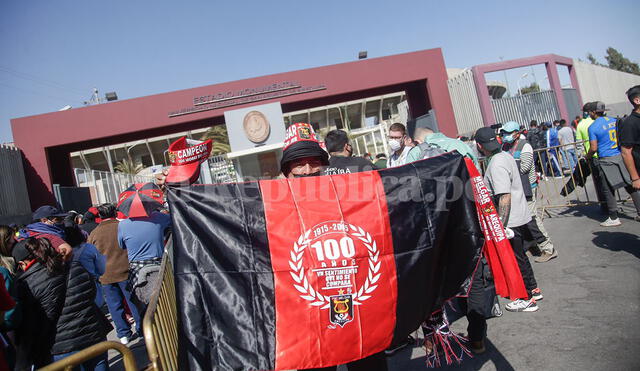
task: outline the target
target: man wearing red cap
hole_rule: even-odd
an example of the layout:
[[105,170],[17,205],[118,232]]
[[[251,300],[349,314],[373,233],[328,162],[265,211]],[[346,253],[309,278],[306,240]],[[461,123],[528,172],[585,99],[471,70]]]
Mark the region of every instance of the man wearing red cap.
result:
[[[286,178],[294,178],[316,176],[323,175],[324,168],[329,165],[329,155],[322,147],[316,136],[312,126],[306,123],[295,123],[288,128],[285,137],[282,159],[280,165],[280,170]],[[348,363],[349,370],[378,370],[383,371],[387,369],[386,359],[383,351],[365,358]],[[169,176],[165,173],[157,176],[157,184],[161,185],[166,182],[170,184],[169,180],[174,169],[173,165],[169,172]],[[336,366],[316,369],[313,370],[335,370]]]
[[[311,126],[306,123],[297,123],[290,126],[287,130],[281,163],[281,171],[285,177],[290,178],[306,177],[322,175],[323,168],[329,165],[329,158],[328,154],[320,145]],[[378,370],[382,371],[387,370],[387,365],[384,351],[369,356],[360,360],[350,362],[346,365],[349,370]],[[332,367],[318,368],[312,370],[321,370],[325,371],[336,370],[338,366],[330,366]]]
[[281,164],[281,171],[284,176],[288,178],[311,176],[321,175],[322,167],[329,165],[328,154],[321,146],[311,125],[304,123],[295,123],[288,128],[286,133]]

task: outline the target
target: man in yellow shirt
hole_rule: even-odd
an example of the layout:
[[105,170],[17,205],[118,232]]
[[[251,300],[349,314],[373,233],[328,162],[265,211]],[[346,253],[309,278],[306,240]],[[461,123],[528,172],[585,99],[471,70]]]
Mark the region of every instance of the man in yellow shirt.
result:
[[[584,145],[578,145],[578,150],[583,150],[581,154],[586,154],[589,150],[590,146],[589,141],[588,129],[590,125],[595,121],[588,116],[590,115],[586,115],[578,124],[576,130],[576,142],[584,142]],[[593,102],[589,102],[584,104],[583,108],[583,112],[589,112]],[[594,157],[598,157],[595,154]]]

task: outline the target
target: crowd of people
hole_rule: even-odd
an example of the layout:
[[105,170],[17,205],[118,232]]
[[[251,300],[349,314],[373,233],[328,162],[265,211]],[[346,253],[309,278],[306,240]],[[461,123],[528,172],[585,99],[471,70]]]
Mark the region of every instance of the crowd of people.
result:
[[[117,207],[109,202],[92,208],[85,213],[63,212],[54,206],[46,205],[39,207],[32,215],[32,223],[21,226],[0,225],[0,272],[4,281],[3,287],[11,300],[7,306],[4,299],[0,310],[4,311],[1,335],[6,342],[0,361],[0,369],[30,370],[47,365],[107,339],[107,335],[114,327],[121,343],[125,344],[142,335],[142,319],[151,296],[159,280],[158,273],[166,236],[171,224],[170,216],[160,210],[147,217],[118,219]],[[105,353],[81,364],[83,370],[108,370],[107,354]]]
[[[85,214],[61,212],[56,206],[42,205],[32,215],[32,223],[22,226],[0,226],[0,310],[4,311],[1,330],[8,347],[0,360],[18,371],[46,365],[104,340],[113,325],[121,342],[126,345],[141,334],[142,318],[159,281],[160,264],[171,221],[167,211],[159,208],[146,217],[125,218],[112,203],[90,208]],[[542,264],[558,257],[558,252],[536,211],[540,180],[547,176],[562,177],[574,172],[580,161],[588,161],[598,191],[605,203],[609,218],[601,225],[607,227],[620,225],[614,191],[622,187],[626,188],[638,212],[634,219],[640,222],[640,86],[634,86],[627,93],[634,110],[628,117],[618,120],[606,116],[606,107],[601,101],[584,104],[584,114],[569,123],[565,120],[540,124],[533,120],[528,127],[512,121],[497,127],[486,127],[477,130],[472,138],[449,138],[431,124],[417,128],[411,137],[402,123],[394,123],[389,128],[387,137],[390,153],[355,157],[348,134],[341,130],[330,131],[325,137],[326,150],[316,141],[300,141],[283,150],[281,173],[286,178],[353,173],[399,166],[453,151],[469,158],[483,172],[484,180],[493,197],[498,215],[503,224],[529,296],[507,303],[504,309],[514,312],[533,312],[539,309],[538,302],[544,299],[527,252],[537,256],[532,260]],[[487,330],[485,301],[478,297],[481,290],[478,277],[474,278],[466,305],[469,340],[473,351],[482,354]],[[385,351],[348,364],[349,369],[386,369]],[[105,370],[109,367],[104,354],[82,364],[85,369]],[[165,172],[156,179],[161,187],[166,177]]]

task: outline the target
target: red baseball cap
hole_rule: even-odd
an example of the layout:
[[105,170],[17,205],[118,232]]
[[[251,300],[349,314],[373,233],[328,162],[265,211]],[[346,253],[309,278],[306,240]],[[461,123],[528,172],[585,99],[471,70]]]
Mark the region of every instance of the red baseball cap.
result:
[[183,137],[170,144],[168,154],[171,165],[170,169],[165,181],[168,184],[189,184],[195,182],[199,176],[200,168],[200,164],[209,158],[212,148],[212,139],[208,140],[190,147],[187,145],[186,137]]

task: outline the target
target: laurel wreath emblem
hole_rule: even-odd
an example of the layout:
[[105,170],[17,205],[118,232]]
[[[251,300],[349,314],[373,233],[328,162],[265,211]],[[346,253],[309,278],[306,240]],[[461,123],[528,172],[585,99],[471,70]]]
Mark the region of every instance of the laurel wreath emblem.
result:
[[[329,308],[330,300],[329,296],[324,295],[314,289],[308,282],[303,265],[303,258],[304,250],[308,247],[310,242],[309,237],[311,230],[311,229],[302,234],[294,244],[290,254],[289,265],[291,269],[290,273],[292,278],[297,283],[293,285],[303,299],[309,301],[311,306],[321,306],[320,310]],[[369,233],[358,227],[348,223],[352,235],[362,241],[368,252],[368,274],[362,287],[352,296],[353,304],[358,305],[370,298],[372,293],[378,287],[377,283],[381,275],[379,272],[381,264],[376,242]]]

